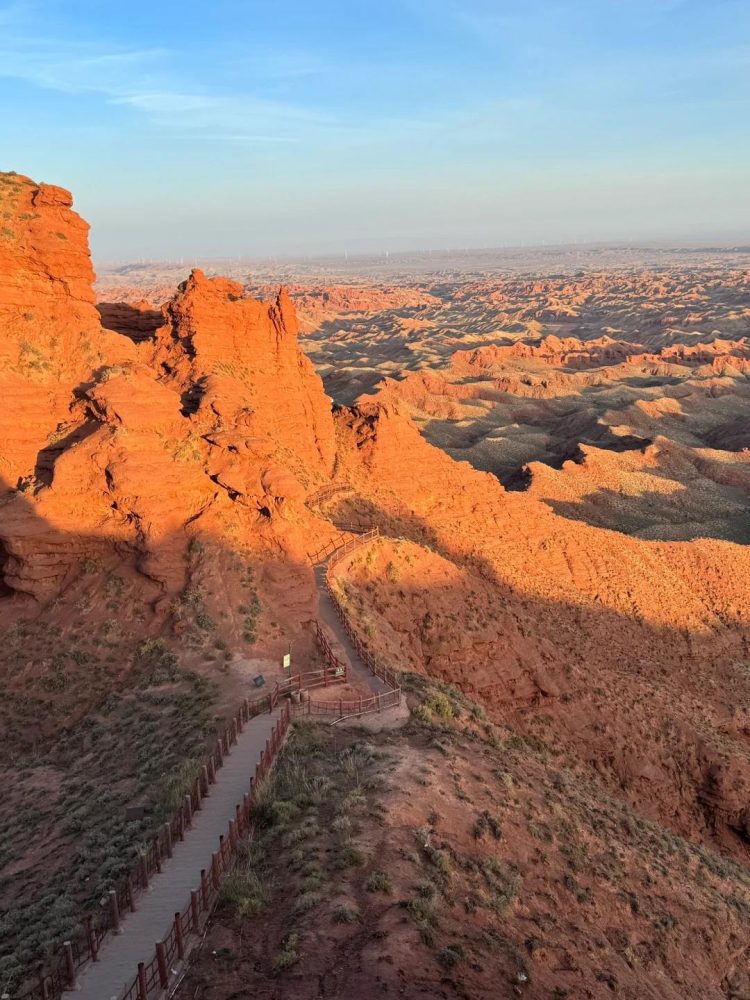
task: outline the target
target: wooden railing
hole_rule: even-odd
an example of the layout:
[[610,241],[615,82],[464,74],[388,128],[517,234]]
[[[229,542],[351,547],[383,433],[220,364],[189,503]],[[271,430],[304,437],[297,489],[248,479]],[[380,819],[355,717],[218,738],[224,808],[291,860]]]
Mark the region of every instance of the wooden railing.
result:
[[352,706],[346,714],[340,713],[337,721],[398,705],[401,700],[401,689],[396,672],[378,662],[363,643],[350,621],[341,602],[332,585],[330,572],[343,558],[361,545],[366,544],[379,536],[379,529],[374,527],[350,540],[335,551],[328,561],[325,580],[326,589],[338,616],[358,655],[370,672],[388,686],[389,691],[366,700],[369,703],[364,710],[356,711]]
[[156,944],[154,957],[147,963],[139,963],[134,980],[120,996],[119,1000],[147,1000],[153,994],[159,994],[168,989],[175,975],[173,965],[185,958],[189,948],[188,935],[201,935],[206,918],[216,903],[222,879],[231,869],[236,858],[238,843],[250,832],[258,784],[269,772],[283,744],[291,716],[290,703],[287,703],[278,721],[249,783],[249,791],[243,797],[243,802],[236,805],[235,818],[229,821],[227,835],[220,837],[218,849],[212,856],[210,868],[201,870],[186,906],[177,913],[162,939]]
[[346,492],[355,492],[351,485],[340,483],[335,484],[327,484],[321,487],[306,498],[305,504],[308,508],[312,508],[338,494]]
[[308,553],[308,558],[312,566],[328,561],[329,566],[335,565],[340,559],[355,549],[379,536],[379,527],[374,527],[362,532],[356,526],[351,526],[352,532],[358,532],[347,538],[342,532],[314,553]]
[[293,715],[298,716],[334,716],[331,725],[353,718],[358,718],[364,715],[375,713],[398,706],[401,700],[401,692],[399,686],[393,690],[365,698],[361,697],[357,699],[322,701],[307,699],[299,704],[292,707]]
[[84,918],[78,935],[65,943],[61,952],[49,971],[40,973],[37,982],[16,996],[16,1000],[57,1000],[76,978],[78,969],[88,962],[96,960],[100,948],[107,935],[118,930],[125,914],[135,910],[137,895],[148,888],[151,876],[161,872],[164,861],[171,857],[173,843],[182,839],[192,820],[193,813],[201,807],[202,802],[222,765],[229,747],[236,743],[238,734],[249,719],[274,709],[281,699],[297,692],[325,687],[348,680],[347,666],[336,657],[320,624],[315,621],[316,634],[326,659],[326,666],[318,670],[291,676],[275,684],[268,692],[253,699],[245,699],[237,712],[220,735],[213,750],[208,756],[171,821],[163,825],[146,850],[139,856],[131,869],[107,895],[106,904],[96,915],[89,915]]
[[[61,954],[49,972],[40,973],[37,983],[18,995],[18,1000],[56,1000],[76,979],[77,970],[86,963],[96,959],[102,943],[108,934],[118,930],[125,913],[134,910],[138,892],[147,889],[151,877],[161,871],[164,860],[171,857],[173,844],[184,837],[185,830],[190,826],[193,813],[199,809],[224,760],[229,747],[237,741],[238,734],[249,719],[265,712],[271,712],[278,702],[282,686],[277,685],[273,690],[255,699],[245,699],[235,715],[218,738],[215,746],[202,766],[171,820],[163,825],[146,850],[140,854],[131,869],[107,895],[106,904],[96,916],[90,914],[82,921],[80,934],[64,944]],[[289,678],[284,684],[295,685],[297,678]],[[323,685],[323,679],[315,677],[316,681]]]
[[335,715],[332,724],[398,706],[401,701],[401,690],[396,672],[379,664],[363,644],[346,615],[343,607],[331,584],[330,571],[336,564],[353,551],[379,537],[378,526],[362,531],[358,526],[350,525],[347,529],[356,534],[346,540],[343,535],[327,544],[310,558],[313,565],[327,559],[325,583],[329,595],[340,620],[359,656],[370,672],[388,686],[388,691],[366,698],[323,702],[310,699],[294,710],[297,714],[320,715]]
[[398,678],[396,672],[389,668],[384,666],[375,659],[360,639],[356,631],[351,624],[339,599],[327,575],[326,582],[327,590],[339,618],[358,654],[372,674],[379,678],[392,689],[399,688]]
[[[96,958],[102,942],[109,933],[118,931],[125,913],[134,910],[137,893],[148,888],[151,876],[161,872],[163,862],[171,856],[174,842],[183,839],[192,822],[193,813],[199,809],[231,745],[235,744],[246,721],[265,712],[272,712],[282,698],[299,692],[348,681],[348,669],[334,651],[320,621],[315,621],[315,634],[327,664],[320,670],[294,675],[274,684],[270,691],[253,699],[245,699],[215,745],[171,821],[164,824],[145,852],[140,855],[132,869],[108,895],[106,907],[96,916],[85,917],[79,936],[65,943],[62,953],[50,971],[39,975],[38,983],[16,996],[16,1000],[59,1000],[63,992],[75,986],[78,968]],[[229,843],[223,837],[218,854],[213,857],[210,878],[202,871],[200,886],[191,896],[190,905],[180,914],[176,914],[173,927],[159,945],[152,963],[139,966],[138,975],[122,1000],[145,1000],[156,987],[163,988],[170,962],[184,948],[184,936],[197,928],[200,915],[209,912],[215,901],[219,880],[234,856],[237,838],[250,822],[254,784],[267,773],[283,740],[291,715],[334,716],[332,724],[400,705],[401,691],[396,673],[378,663],[362,643],[349,621],[329,579],[329,570],[349,553],[379,536],[379,529],[375,527],[360,534],[326,545],[310,561],[314,563],[327,557],[326,586],[337,613],[357,652],[369,670],[389,687],[388,691],[367,698],[314,701],[308,698],[295,704],[287,702],[280,721],[274,728],[269,752],[262,755],[248,795],[230,826]]]

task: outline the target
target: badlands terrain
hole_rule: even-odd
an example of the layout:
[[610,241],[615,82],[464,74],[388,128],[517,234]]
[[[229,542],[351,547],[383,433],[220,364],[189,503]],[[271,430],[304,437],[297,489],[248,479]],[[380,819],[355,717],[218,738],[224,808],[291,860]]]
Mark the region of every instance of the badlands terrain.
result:
[[85,225],[64,189],[2,173],[0,245],[0,610],[4,803],[0,816],[0,987],[17,992],[75,930],[184,793],[205,746],[259,673],[272,682],[289,647],[303,672],[321,664],[312,629],[318,598],[308,554],[349,528],[379,527],[380,537],[337,563],[333,584],[352,626],[373,657],[399,671],[412,715],[406,724],[380,730],[298,726],[289,740],[257,829],[181,989],[180,997],[575,997],[750,997],[750,252],[745,248],[595,248],[443,254],[351,261],[106,265],[94,277]]

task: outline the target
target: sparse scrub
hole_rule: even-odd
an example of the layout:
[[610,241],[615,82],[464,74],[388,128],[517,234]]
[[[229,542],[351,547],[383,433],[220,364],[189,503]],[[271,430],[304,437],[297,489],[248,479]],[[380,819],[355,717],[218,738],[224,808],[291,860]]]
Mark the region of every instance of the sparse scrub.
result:
[[256,916],[264,910],[268,904],[270,896],[269,887],[254,864],[245,862],[228,876],[222,884],[219,897],[220,905],[229,906],[235,916],[239,919]]
[[477,818],[473,827],[473,837],[478,840],[482,839],[488,830],[496,841],[502,839],[502,830],[498,819],[485,809]]
[[457,943],[443,948],[437,953],[437,958],[441,965],[447,968],[451,968],[460,962],[464,960],[465,956],[464,950],[461,944]]
[[347,924],[356,922],[359,919],[357,913],[351,908],[342,904],[335,907],[332,913],[332,922],[339,924]]
[[293,931],[286,935],[282,943],[282,947],[275,957],[273,963],[275,969],[282,970],[289,967],[297,962],[299,958],[298,948],[299,942],[299,932]]
[[367,892],[380,892],[388,894],[392,892],[392,887],[390,879],[384,872],[378,871],[371,874],[367,880],[366,885]]

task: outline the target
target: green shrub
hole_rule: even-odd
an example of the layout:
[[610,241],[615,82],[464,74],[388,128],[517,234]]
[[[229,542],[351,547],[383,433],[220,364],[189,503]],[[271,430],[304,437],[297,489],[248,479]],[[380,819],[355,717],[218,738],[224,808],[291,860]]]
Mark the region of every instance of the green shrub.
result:
[[443,692],[434,692],[427,698],[425,703],[429,710],[442,719],[449,720],[455,717],[457,713],[451,700]]
[[458,943],[442,948],[437,955],[438,961],[447,968],[451,968],[464,959],[465,955],[463,947]]
[[360,848],[353,844],[347,844],[342,849],[339,854],[337,861],[337,866],[342,868],[351,867],[356,867],[364,865],[366,860],[366,856]]
[[299,940],[299,933],[295,931],[291,931],[285,937],[282,942],[282,949],[275,957],[273,963],[274,967],[278,970],[286,968],[294,964],[299,958],[298,950]]
[[423,723],[429,725],[433,722],[433,717],[432,713],[425,703],[420,703],[411,709],[411,713],[414,718]]
[[388,894],[392,891],[392,886],[389,878],[384,872],[378,871],[371,874],[367,880],[366,885],[367,892],[382,892]]

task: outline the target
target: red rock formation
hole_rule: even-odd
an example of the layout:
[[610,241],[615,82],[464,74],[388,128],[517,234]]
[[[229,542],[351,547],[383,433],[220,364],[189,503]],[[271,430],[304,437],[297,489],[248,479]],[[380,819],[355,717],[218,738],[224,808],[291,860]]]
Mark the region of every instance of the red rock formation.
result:
[[330,475],[333,463],[334,443],[329,400],[311,364],[296,344],[298,329],[294,307],[283,289],[274,304],[263,303],[244,294],[242,285],[223,278],[209,279],[196,269],[167,308],[167,324],[158,333],[153,365],[163,365],[185,398],[187,410],[195,410],[196,423],[213,435],[234,435],[240,440],[260,439],[273,444],[272,454],[292,465],[305,485]]
[[[562,385],[571,392],[609,377],[608,371],[560,373],[559,366],[622,361],[636,345],[606,337],[594,342],[550,336],[536,345],[511,345],[458,353],[453,360],[471,378],[491,373],[490,384],[452,385],[449,376],[412,373],[399,400],[400,383],[388,382],[381,396],[331,416],[329,398],[297,343],[297,320],[285,291],[272,303],[253,300],[238,283],[193,272],[164,311],[164,324],[143,344],[103,330],[93,302],[85,225],[70,211],[69,196],[12,177],[2,183],[13,238],[2,244],[0,287],[3,390],[17,389],[12,417],[23,416],[21,431],[5,415],[5,479],[39,468],[31,488],[8,496],[0,523],[0,556],[7,588],[43,600],[63,593],[89,557],[120,559],[139,573],[152,606],[165,612],[190,578],[188,542],[201,533],[229,552],[241,548],[276,554],[288,574],[334,525],[309,513],[303,498],[334,472],[359,492],[352,503],[390,534],[412,542],[384,554],[410,586],[394,586],[378,607],[377,640],[387,658],[461,684],[499,712],[546,702],[560,742],[648,812],[690,834],[709,836],[706,813],[721,831],[745,829],[750,773],[739,750],[736,765],[720,749],[728,737],[726,697],[741,707],[733,718],[733,734],[747,725],[747,683],[732,665],[748,657],[748,547],[710,540],[673,543],[643,540],[564,516],[553,506],[594,483],[611,483],[614,509],[631,479],[612,475],[610,453],[583,446],[583,462],[566,462],[560,472],[536,469],[529,494],[506,492],[496,479],[427,444],[408,415],[408,405],[485,403],[501,395],[508,362],[531,365],[529,394]],[[653,476],[669,461],[690,477],[710,471],[733,489],[744,489],[746,462],[724,463],[710,454],[694,456],[659,440],[653,448],[631,453],[632,476]],[[630,393],[609,416],[625,427],[651,429],[657,420],[678,419],[692,389],[681,387],[632,403]],[[614,698],[624,713],[645,699],[650,709],[623,724],[601,701]],[[718,356],[742,363],[740,343],[717,345]],[[680,725],[665,748],[654,735],[675,717]],[[725,388],[716,376],[700,391],[717,400]],[[586,296],[576,284],[566,292],[570,309]],[[371,580],[351,569],[366,602]],[[659,364],[683,362],[688,352],[669,351]],[[705,694],[707,663],[714,686]],[[689,355],[702,364],[704,348]],[[28,332],[20,345],[18,323]]]
[[638,346],[604,337],[586,342],[573,337],[561,339],[555,336],[547,336],[537,345],[519,341],[509,346],[487,346],[468,351],[456,351],[451,360],[452,369],[459,375],[483,374],[512,360],[530,358],[539,359],[552,366],[585,367],[606,364],[616,364],[627,359]]
[[428,293],[411,288],[392,285],[376,287],[369,285],[333,285],[322,288],[316,287],[293,286],[289,289],[299,313],[301,330],[306,333],[316,330],[323,323],[334,319],[338,316],[354,313],[372,313],[402,309],[416,310],[437,306],[440,300]]
[[[86,224],[71,211],[68,193],[10,176],[0,185],[13,233],[0,246],[0,385],[14,405],[0,414],[3,443],[0,472],[11,487],[20,476],[31,476],[21,491],[7,497],[0,531],[6,588],[44,600],[58,593],[83,560],[118,550],[165,596],[177,594],[186,584],[185,550],[199,524],[220,537],[226,530],[226,506],[237,508],[233,528],[265,545],[304,556],[310,533],[303,526],[314,519],[302,503],[311,486],[329,477],[335,455],[330,400],[298,344],[296,315],[285,291],[270,305],[245,296],[240,285],[194,272],[165,310],[165,321],[152,341],[134,345],[132,322],[125,336],[104,330],[94,300]],[[140,335],[153,323],[153,311],[141,307]],[[121,309],[104,315],[123,319]],[[27,339],[19,342],[21,323]]]
[[16,174],[0,174],[0,210],[3,220],[0,230],[0,392],[4,401],[0,414],[0,474],[13,485],[22,477],[33,476],[39,452],[67,433],[73,389],[90,379],[94,370],[135,357],[132,343],[103,330],[94,302],[93,274],[87,240],[88,226],[71,208],[72,196],[62,188],[36,183]]
[[[709,540],[678,543],[651,542],[601,529],[554,513],[548,505],[523,493],[505,493],[496,480],[426,444],[397,403],[366,401],[358,408],[337,414],[342,451],[339,470],[368,500],[370,515],[386,532],[437,550],[463,572],[405,550],[389,550],[382,558],[393,563],[398,597],[377,596],[383,575],[344,566],[337,571],[358,586],[373,647],[386,661],[432,672],[445,682],[459,678],[462,686],[496,709],[536,698],[551,699],[545,710],[557,719],[554,738],[590,762],[615,788],[624,782],[634,805],[691,836],[713,836],[696,802],[706,782],[711,783],[711,821],[729,846],[735,845],[730,830],[744,831],[746,820],[742,799],[750,794],[750,762],[737,739],[733,743],[731,779],[710,779],[726,756],[724,722],[727,701],[743,705],[740,729],[749,718],[747,683],[733,667],[750,649],[750,623],[746,615],[750,552],[747,547]],[[622,776],[627,754],[657,764],[650,781]],[[646,698],[649,709],[624,727],[610,705],[635,704]],[[565,475],[597,478],[593,453],[584,467],[567,462]],[[655,741],[654,730],[681,720],[668,746]],[[709,695],[704,672],[708,663],[712,680]],[[431,608],[432,621],[425,631],[423,616]],[[491,597],[484,595],[485,581],[491,581]]]

